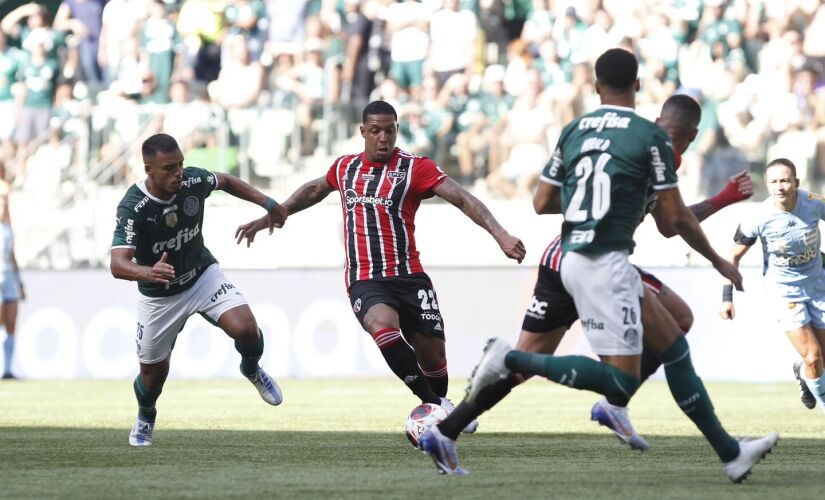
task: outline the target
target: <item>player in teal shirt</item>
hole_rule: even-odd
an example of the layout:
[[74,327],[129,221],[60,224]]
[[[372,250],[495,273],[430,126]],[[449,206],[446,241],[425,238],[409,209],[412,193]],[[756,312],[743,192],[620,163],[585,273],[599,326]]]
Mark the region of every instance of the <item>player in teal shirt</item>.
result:
[[277,384],[258,364],[263,352],[263,335],[244,297],[219,268],[216,260],[205,246],[202,234],[205,200],[214,189],[223,190],[234,196],[267,208],[269,224],[280,227],[288,216],[284,208],[246,183],[232,176],[183,165],[184,157],[175,140],[167,134],[155,134],[143,142],[142,151],[147,178],[131,186],[118,206],[111,253],[111,272],[116,278],[137,281],[139,292],[136,339],[140,372],[133,384],[139,407],[137,421],[129,436],[131,446],[151,446],[156,414],[155,405],[169,371],[171,352],[177,336],[190,316],[197,313],[220,328],[235,341],[235,348],[241,355],[241,371],[253,384],[267,403],[277,406],[284,399]]

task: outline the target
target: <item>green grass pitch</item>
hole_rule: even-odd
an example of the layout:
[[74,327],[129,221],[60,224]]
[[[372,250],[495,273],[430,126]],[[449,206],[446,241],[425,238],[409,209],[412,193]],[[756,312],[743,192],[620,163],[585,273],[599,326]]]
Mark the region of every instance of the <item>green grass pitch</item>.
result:
[[[459,447],[462,464],[472,472],[466,477],[438,476],[429,458],[412,449],[403,434],[404,419],[417,402],[397,380],[282,380],[286,400],[280,408],[266,405],[247,381],[239,380],[169,380],[160,399],[154,446],[140,450],[127,446],[127,436],[137,414],[130,381],[29,381],[0,383],[0,497],[7,498],[369,498],[633,498],[793,499],[821,497],[825,480],[825,416],[820,409],[807,410],[800,404],[794,384],[708,384],[719,415],[731,434],[756,436],[775,430],[781,433],[780,443],[742,486],[730,483],[708,445],[671,399],[665,382],[654,381],[643,386],[632,403],[630,415],[638,431],[648,439],[652,449],[642,454],[622,447],[608,431],[589,421],[589,408],[598,397],[536,379],[515,390],[504,402],[482,417],[478,434],[461,436]],[[465,380],[454,379],[451,394],[458,401]]]

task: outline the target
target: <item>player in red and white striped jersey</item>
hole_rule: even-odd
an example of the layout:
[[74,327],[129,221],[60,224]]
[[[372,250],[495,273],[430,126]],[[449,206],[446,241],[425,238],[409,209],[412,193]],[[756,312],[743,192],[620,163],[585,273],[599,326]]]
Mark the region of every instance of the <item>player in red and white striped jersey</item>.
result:
[[[525,255],[525,245],[501,226],[483,203],[446,175],[432,160],[405,152],[395,147],[398,129],[397,115],[393,107],[384,101],[375,101],[364,107],[361,131],[365,146],[363,152],[338,158],[324,176],[308,182],[295,191],[283,205],[291,215],[314,205],[334,191],[338,191],[341,200],[346,254],[345,282],[354,312],[364,328],[374,339],[390,368],[422,402],[445,404],[448,382],[443,321],[434,289],[420,262],[414,235],[415,227],[414,218],[422,200],[437,196],[451,203],[492,236],[507,257],[521,262]],[[258,231],[268,227],[272,233],[273,227],[265,217],[238,227],[236,235],[239,244],[245,237],[250,245]]]

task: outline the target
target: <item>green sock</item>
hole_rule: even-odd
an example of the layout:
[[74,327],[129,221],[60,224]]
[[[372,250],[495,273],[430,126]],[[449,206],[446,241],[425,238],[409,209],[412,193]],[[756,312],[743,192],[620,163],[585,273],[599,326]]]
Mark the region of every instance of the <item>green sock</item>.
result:
[[640,380],[610,365],[582,356],[557,356],[538,354],[514,350],[507,353],[505,360],[506,367],[517,373],[543,376],[552,381],[578,389],[590,390],[606,396],[624,396],[629,397],[639,388]]
[[258,329],[258,339],[256,343],[252,344],[244,344],[235,339],[235,349],[241,354],[242,358],[240,366],[240,370],[245,376],[250,377],[256,374],[258,367],[258,363],[264,351],[264,340],[263,335],[260,329]]
[[681,334],[662,357],[667,381],[674,399],[685,414],[689,417],[705,436],[723,463],[735,459],[739,452],[739,443],[725,431],[715,414],[712,403],[701,380],[696,373],[691,361],[688,343]]
[[139,418],[147,422],[154,423],[155,421],[157,411],[155,407],[155,404],[161,393],[162,388],[151,390],[147,389],[143,383],[140,375],[138,375],[134,381],[133,386],[139,407]]

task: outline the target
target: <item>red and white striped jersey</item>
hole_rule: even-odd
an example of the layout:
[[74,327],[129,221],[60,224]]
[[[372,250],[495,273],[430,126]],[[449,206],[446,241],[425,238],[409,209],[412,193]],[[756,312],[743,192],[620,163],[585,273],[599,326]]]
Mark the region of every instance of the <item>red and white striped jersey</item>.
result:
[[336,160],[327,173],[327,180],[331,186],[338,190],[341,197],[344,226],[346,260],[345,281],[348,289],[355,281],[386,277],[403,276],[423,272],[414,238],[414,216],[422,200],[433,196],[432,190],[448,177],[431,159],[414,155],[396,148],[386,164],[368,162],[363,153],[342,156]]
[[554,271],[559,272],[560,268],[562,255],[561,240],[561,235],[557,235],[551,242],[543,253],[540,263],[541,266],[545,266]]

